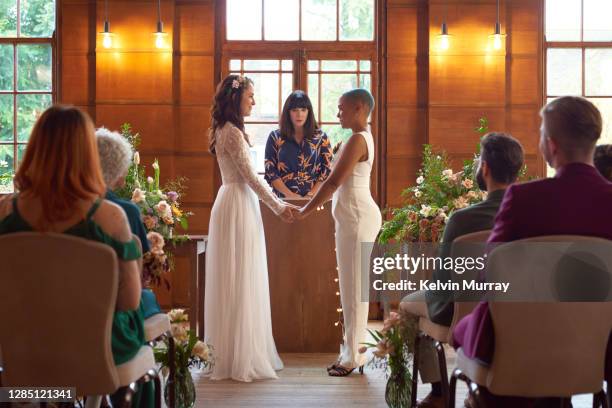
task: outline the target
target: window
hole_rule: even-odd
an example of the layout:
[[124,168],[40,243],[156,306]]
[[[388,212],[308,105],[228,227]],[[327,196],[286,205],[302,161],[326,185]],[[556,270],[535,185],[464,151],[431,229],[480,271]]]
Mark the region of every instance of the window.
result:
[[547,102],[562,95],[578,95],[586,97],[600,109],[604,120],[604,128],[599,144],[612,143],[612,75],[612,26],[609,22],[609,18],[612,14],[612,0],[546,0],[546,90]]
[[227,0],[226,18],[227,40],[303,41],[374,41],[374,0]]
[[313,103],[313,109],[321,127],[329,136],[332,146],[352,135],[350,130],[342,129],[337,118],[337,103],[339,98],[344,92],[356,88],[364,88],[371,91],[371,76],[370,72],[371,62],[367,60],[308,60],[308,85],[307,90]]
[[264,165],[264,156],[265,146],[269,133],[277,128],[284,101],[293,90],[293,60],[246,60],[234,59],[229,62],[231,73],[245,75],[254,81],[256,103],[250,116],[245,119],[245,129],[251,138],[257,171],[261,173],[265,172]]
[[51,0],[4,0],[0,9],[0,193],[12,192],[12,177],[24,153],[31,129],[39,114],[51,104],[54,98],[54,58],[55,2]]
[[225,39],[222,43],[222,53],[221,76],[231,73],[240,73],[254,79],[256,105],[251,117],[245,119],[245,126],[254,144],[253,155],[258,172],[264,172],[264,150],[269,133],[278,127],[278,121],[285,100],[292,90],[301,89],[307,92],[313,103],[316,118],[322,128],[329,136],[333,144],[350,136],[350,132],[341,129],[336,116],[338,98],[344,92],[354,88],[362,87],[375,92],[377,59],[378,55],[375,40],[376,0],[225,0]]

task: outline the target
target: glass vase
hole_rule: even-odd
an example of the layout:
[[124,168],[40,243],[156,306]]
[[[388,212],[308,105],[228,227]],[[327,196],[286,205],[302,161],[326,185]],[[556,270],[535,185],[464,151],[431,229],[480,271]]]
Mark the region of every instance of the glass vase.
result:
[[385,400],[389,408],[410,408],[411,396],[412,378],[410,372],[404,368],[396,372],[392,372],[387,381],[385,393]]
[[[175,401],[174,408],[192,408],[195,403],[196,394],[193,379],[188,368],[177,369],[174,382],[175,386]],[[164,386],[164,398],[167,406],[171,406],[169,402],[170,398],[169,388],[170,382],[170,377]]]

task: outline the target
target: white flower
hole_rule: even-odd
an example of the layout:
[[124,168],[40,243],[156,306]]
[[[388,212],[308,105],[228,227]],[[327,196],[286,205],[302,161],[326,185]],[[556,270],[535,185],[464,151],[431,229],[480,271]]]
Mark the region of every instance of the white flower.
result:
[[145,200],[145,192],[140,189],[141,188],[136,188],[133,193],[131,201],[135,203],[137,203],[141,202]]
[[445,210],[441,209],[438,209],[438,214],[436,215],[444,217],[446,216]]
[[462,182],[462,186],[468,189],[471,189],[473,186],[473,181],[470,179],[464,179]]
[[152,164],[152,168],[156,170],[160,169],[159,168],[158,162],[156,161]]
[[171,328],[172,335],[175,340],[176,341],[180,343],[185,342],[189,339],[189,334],[187,329],[184,324],[173,324],[172,323]]
[[185,322],[189,319],[187,315],[184,311],[184,309],[171,309],[167,314],[170,319],[172,323],[181,322]]
[[422,205],[421,208],[421,210],[419,212],[422,216],[427,217],[428,217],[432,209],[431,207],[426,205]]
[[170,216],[171,218],[171,208],[169,204],[164,200],[162,200],[154,206],[154,208],[160,216]]
[[140,159],[139,152],[135,152],[133,158],[133,162],[135,165],[139,165],[140,163]]
[[8,162],[3,160],[0,160],[0,167],[8,167]]
[[453,172],[452,169],[444,169],[446,170],[442,171],[442,176],[446,178],[451,178],[453,176]]
[[416,190],[414,193],[414,194],[416,198],[420,198],[422,196],[422,192],[420,190]]
[[419,185],[423,183],[424,182],[424,178],[423,176],[419,176],[416,180],[417,184],[419,184]]
[[209,348],[207,344],[201,341],[197,341],[192,350],[192,355],[198,357],[202,360],[206,361],[210,358],[210,353]]
[[153,178],[149,176],[148,178],[147,176],[147,183],[149,184],[153,184],[154,180]]

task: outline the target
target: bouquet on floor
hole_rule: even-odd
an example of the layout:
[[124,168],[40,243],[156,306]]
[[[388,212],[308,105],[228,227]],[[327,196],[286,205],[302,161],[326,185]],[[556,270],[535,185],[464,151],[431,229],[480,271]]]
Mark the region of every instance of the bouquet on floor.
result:
[[388,379],[385,394],[385,399],[389,407],[409,407],[411,394],[412,375],[409,369],[409,364],[413,357],[415,339],[418,332],[418,322],[416,318],[407,313],[401,313],[391,312],[389,316],[384,322],[382,330],[368,330],[375,343],[367,342],[359,349],[359,353],[366,353],[369,349],[373,349],[373,357],[370,364],[377,368],[383,368]]
[[135,152],[132,163],[128,171],[125,186],[115,191],[118,196],[126,200],[130,200],[138,206],[141,211],[142,220],[148,233],[152,231],[160,234],[167,243],[176,244],[189,239],[186,235],[174,235],[175,228],[179,226],[185,231],[188,227],[188,218],[193,213],[182,211],[180,204],[180,200],[184,195],[187,179],[183,177],[167,182],[164,186],[160,186],[160,167],[157,158],[151,165],[153,176],[146,176],[145,168],[140,162],[140,156],[137,149],[140,144],[140,137],[139,133],[133,134],[130,124],[123,124],[121,128],[121,134],[130,144]]
[[195,386],[189,369],[195,367],[200,368],[211,368],[214,364],[213,347],[199,340],[194,331],[190,330],[188,316],[183,309],[174,309],[167,313],[171,323],[171,331],[174,344],[172,347],[169,339],[164,340],[163,345],[154,348],[155,361],[162,366],[162,376],[167,377],[172,371],[174,378],[168,378],[164,391],[165,399],[167,406],[171,406],[170,399],[169,386],[174,385],[174,407],[192,407],[195,402]]

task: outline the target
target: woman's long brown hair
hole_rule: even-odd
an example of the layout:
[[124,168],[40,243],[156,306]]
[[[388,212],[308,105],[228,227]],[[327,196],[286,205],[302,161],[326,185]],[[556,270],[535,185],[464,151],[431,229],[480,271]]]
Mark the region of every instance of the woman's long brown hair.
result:
[[[228,122],[240,129],[244,134],[244,119],[241,112],[241,105],[242,95],[249,85],[253,85],[253,81],[247,77],[242,77],[238,75],[229,75],[218,85],[211,110],[211,114],[212,118],[209,139],[209,149],[211,153],[215,154],[216,138],[215,134],[217,130],[222,128]],[[238,81],[239,87],[234,87],[234,81]]]

